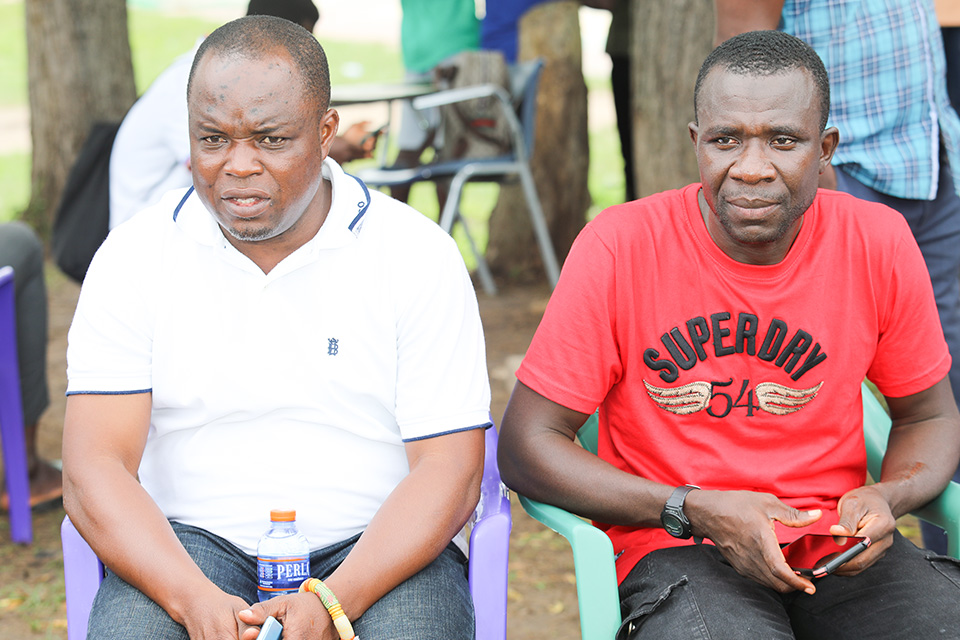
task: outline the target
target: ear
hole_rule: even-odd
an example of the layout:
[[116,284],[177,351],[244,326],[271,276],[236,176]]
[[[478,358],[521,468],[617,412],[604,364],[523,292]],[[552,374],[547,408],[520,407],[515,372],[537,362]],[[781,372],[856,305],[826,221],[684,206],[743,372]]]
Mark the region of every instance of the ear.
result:
[[825,130],[821,136],[821,151],[819,163],[820,167],[820,173],[823,173],[830,164],[838,144],[839,140],[839,133],[837,127],[830,127]]
[[688,129],[690,137],[695,148],[696,148],[698,141],[698,125],[695,121],[691,121],[693,122],[688,123]]
[[331,149],[339,128],[339,115],[336,109],[329,108],[322,116],[320,124],[320,129],[321,143],[325,159],[329,154]]

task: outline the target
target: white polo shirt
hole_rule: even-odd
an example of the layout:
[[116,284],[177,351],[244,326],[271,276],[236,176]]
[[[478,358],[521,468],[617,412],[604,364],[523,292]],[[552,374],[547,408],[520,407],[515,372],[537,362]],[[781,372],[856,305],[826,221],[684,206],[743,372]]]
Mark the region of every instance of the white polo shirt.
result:
[[490,425],[490,396],[482,331],[474,290],[454,241],[435,224],[409,207],[363,185],[328,158],[322,170],[333,186],[332,208],[317,235],[266,274],[227,241],[217,223],[193,192],[176,191],[113,231],[92,260],[68,337],[68,394],[152,393],[151,425],[139,473],[140,481],[168,518],[209,530],[253,554],[272,507],[296,508],[298,524],[315,549],[360,533],[408,470],[403,442]]

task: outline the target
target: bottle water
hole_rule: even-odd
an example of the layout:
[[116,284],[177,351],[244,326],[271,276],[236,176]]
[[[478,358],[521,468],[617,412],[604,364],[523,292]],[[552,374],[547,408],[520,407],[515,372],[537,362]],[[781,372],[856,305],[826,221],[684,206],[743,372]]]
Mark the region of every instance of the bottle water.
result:
[[300,584],[310,577],[309,558],[309,544],[305,536],[297,530],[295,510],[271,510],[270,514],[271,526],[259,541],[257,550],[258,578],[258,597],[261,602],[282,595],[297,593]]

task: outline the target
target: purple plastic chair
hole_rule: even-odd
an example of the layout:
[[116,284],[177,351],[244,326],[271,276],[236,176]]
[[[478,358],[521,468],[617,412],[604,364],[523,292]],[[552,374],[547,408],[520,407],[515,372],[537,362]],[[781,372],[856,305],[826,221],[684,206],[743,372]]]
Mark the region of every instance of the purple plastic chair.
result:
[[[495,427],[486,430],[486,450],[480,501],[475,511],[476,518],[470,537],[469,572],[469,585],[476,612],[476,640],[505,640],[509,535],[512,523],[508,493],[501,481],[497,463],[497,433]],[[65,517],[61,528],[66,596],[68,640],[85,640],[89,615],[95,594],[104,575],[104,566],[71,523],[69,517]]]
[[0,434],[9,503],[11,537],[14,543],[28,544],[32,542],[32,526],[29,499],[29,486],[17,349],[14,283],[14,271],[10,266],[0,267]]

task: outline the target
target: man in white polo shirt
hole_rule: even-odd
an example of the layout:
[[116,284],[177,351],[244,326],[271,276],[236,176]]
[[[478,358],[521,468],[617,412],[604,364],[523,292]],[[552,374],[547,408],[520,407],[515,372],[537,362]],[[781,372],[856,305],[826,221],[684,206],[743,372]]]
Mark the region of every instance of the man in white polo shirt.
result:
[[484,347],[475,294],[454,242],[433,223],[406,206],[366,187],[327,157],[340,119],[329,103],[329,79],[324,53],[310,33],[288,21],[260,16],[242,18],[217,29],[199,47],[188,89],[193,190],[174,192],[112,233],[91,263],[69,337],[67,410],[64,433],[65,506],[75,524],[110,570],[95,600],[88,636],[100,638],[253,638],[268,613],[282,620],[285,637],[338,637],[320,599],[309,593],[256,602],[256,544],[272,507],[291,505],[311,545],[311,570],[335,593],[360,638],[471,638],[474,626],[463,555],[453,541],[476,505],[482,469],[483,429],[490,426]]

